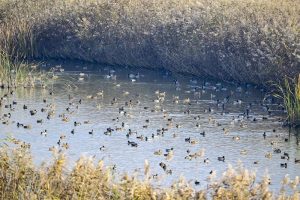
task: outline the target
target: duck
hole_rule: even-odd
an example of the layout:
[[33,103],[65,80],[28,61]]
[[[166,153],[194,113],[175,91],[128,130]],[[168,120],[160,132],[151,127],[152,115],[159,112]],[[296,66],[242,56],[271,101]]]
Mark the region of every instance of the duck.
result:
[[201,134],[204,138],[206,134],[204,130],[203,132],[200,132],[200,136]]
[[17,121],[17,125],[18,129],[20,126],[24,127],[24,124],[22,124],[18,122]]
[[289,160],[289,154],[285,152],[284,153],[284,157],[288,158],[286,159]]
[[159,148],[159,150],[154,152],[154,155],[162,155],[162,152]]
[[190,144],[192,144],[193,145],[198,143],[198,141],[193,139],[194,140],[190,140]]
[[60,139],[62,140],[66,138],[66,136],[64,135],[60,135]]
[[277,154],[281,153],[281,150],[279,148],[275,148],[277,149],[274,149],[274,153],[278,153]]
[[190,142],[191,140],[190,136],[189,138],[185,138],[185,142]]
[[300,164],[300,159],[296,159],[295,157],[295,160],[294,160],[296,164]]
[[106,148],[104,145],[99,148],[101,150],[99,151],[104,151]]
[[174,150],[174,148],[173,147],[165,149],[166,152],[170,152]]
[[40,135],[47,136],[47,130],[46,129],[39,134],[42,134]]
[[287,168],[287,163],[281,163],[280,166],[284,168]]
[[165,172],[167,168],[167,167],[165,163],[161,162],[160,161],[159,165]]
[[128,145],[131,145],[133,147],[138,147],[138,144],[137,143],[132,141],[128,141]]
[[240,138],[239,136],[234,136],[232,139],[237,141],[241,139]]
[[37,110],[30,110],[30,115],[32,116],[36,114],[37,112]]
[[218,161],[220,161],[224,162],[225,160],[225,156],[221,156],[223,157],[218,157]]
[[32,128],[31,125],[23,125],[23,128],[26,129],[31,129]]
[[245,149],[244,149],[240,151],[240,154],[243,155],[247,155],[248,153],[249,152]]
[[81,123],[76,121],[74,121],[74,126],[78,126],[82,124]]
[[210,162],[209,158],[205,158],[203,162],[206,164],[208,164]]

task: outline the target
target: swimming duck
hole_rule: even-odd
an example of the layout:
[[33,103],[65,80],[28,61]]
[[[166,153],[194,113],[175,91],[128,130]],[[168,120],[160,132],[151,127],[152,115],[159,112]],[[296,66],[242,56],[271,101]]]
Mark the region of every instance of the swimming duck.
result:
[[165,163],[161,162],[160,161],[159,165],[165,172],[167,168],[167,167]]
[[237,140],[235,141],[240,140],[240,137],[239,136],[235,136],[234,135],[233,140]]
[[279,148],[275,148],[277,149],[274,149],[274,153],[281,153],[281,150]]
[[128,145],[131,145],[133,147],[138,147],[138,144],[137,143],[132,141],[128,141]]
[[221,156],[223,157],[218,157],[218,161],[220,161],[224,162],[225,160],[225,156]]
[[31,125],[23,125],[23,128],[26,129],[31,129]]
[[82,124],[79,122],[74,121],[74,126],[78,126]]
[[99,148],[101,150],[99,151],[104,151],[106,149],[104,145]]
[[154,152],[154,155],[162,155],[162,152],[159,148],[159,150]]
[[32,116],[36,114],[37,112],[37,110],[30,110],[30,115]]
[[191,140],[190,136],[189,138],[185,138],[185,142],[190,142]]
[[287,163],[281,163],[280,166],[284,168],[287,168]]
[[204,138],[205,136],[205,131],[201,132],[200,131],[200,136],[201,134]]
[[248,153],[249,152],[245,149],[244,149],[240,151],[240,154],[243,155],[247,155]]
[[44,136],[47,136],[47,130],[45,130],[40,133],[40,134]]

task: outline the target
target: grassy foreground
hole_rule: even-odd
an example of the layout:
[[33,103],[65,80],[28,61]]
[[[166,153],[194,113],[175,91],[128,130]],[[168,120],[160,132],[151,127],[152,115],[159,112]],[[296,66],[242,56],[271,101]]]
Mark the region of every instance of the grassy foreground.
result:
[[[280,194],[275,195],[270,192],[268,188],[270,180],[266,177],[262,182],[255,184],[255,173],[250,172],[242,167],[235,168],[229,167],[228,169],[218,181],[212,177],[210,183],[205,190],[195,191],[192,186],[183,180],[179,180],[169,188],[157,188],[152,186],[150,182],[151,181],[150,168],[149,164],[145,161],[145,169],[144,180],[137,179],[136,177],[126,175],[119,181],[114,180],[111,168],[104,168],[102,160],[96,164],[94,160],[90,158],[80,158],[72,170],[66,170],[66,160],[62,153],[55,151],[53,159],[49,165],[43,165],[39,167],[34,166],[32,160],[29,150],[30,146],[13,138],[13,142],[18,145],[14,148],[6,146],[2,146],[0,150],[0,198],[4,199],[106,199],[164,199],[168,200],[175,199],[238,199],[242,200],[249,199],[299,199],[299,176],[294,180],[290,180],[287,175],[283,180]],[[289,195],[285,195],[285,189],[289,187],[293,190],[293,194]]]
[[217,0],[213,1],[201,0],[156,0],[150,1],[140,0],[54,0],[0,0],[0,48],[10,54],[24,57],[77,59],[94,62],[106,63],[115,65],[147,67],[163,67],[175,72],[186,72],[202,76],[209,76],[221,79],[262,84],[270,80],[281,79],[286,75],[291,77],[300,71],[300,52],[299,48],[300,38],[300,5],[298,0]]

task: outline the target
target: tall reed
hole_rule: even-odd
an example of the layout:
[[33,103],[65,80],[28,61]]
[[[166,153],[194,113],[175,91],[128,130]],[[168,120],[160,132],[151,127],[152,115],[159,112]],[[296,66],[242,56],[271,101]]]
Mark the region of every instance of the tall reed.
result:
[[33,87],[38,86],[43,87],[47,87],[48,83],[51,78],[52,73],[46,73],[42,71],[38,71],[38,64],[29,64],[25,62],[21,61],[18,60],[18,57],[15,57],[2,50],[0,50],[0,87],[3,88],[29,87]]
[[292,126],[300,126],[300,74],[295,78],[294,79],[286,77],[285,78],[282,84],[275,84],[275,87],[277,92],[274,93],[274,96],[278,98],[283,100],[284,106],[287,113],[287,122]]

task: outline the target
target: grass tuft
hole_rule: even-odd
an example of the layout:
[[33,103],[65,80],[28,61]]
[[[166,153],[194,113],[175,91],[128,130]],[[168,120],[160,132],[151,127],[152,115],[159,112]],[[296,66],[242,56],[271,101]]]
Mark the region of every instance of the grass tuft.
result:
[[287,122],[292,126],[300,126],[300,74],[295,78],[294,79],[287,77],[286,76],[282,84],[274,84],[276,91],[273,95],[278,98],[283,100],[284,107],[287,112]]

